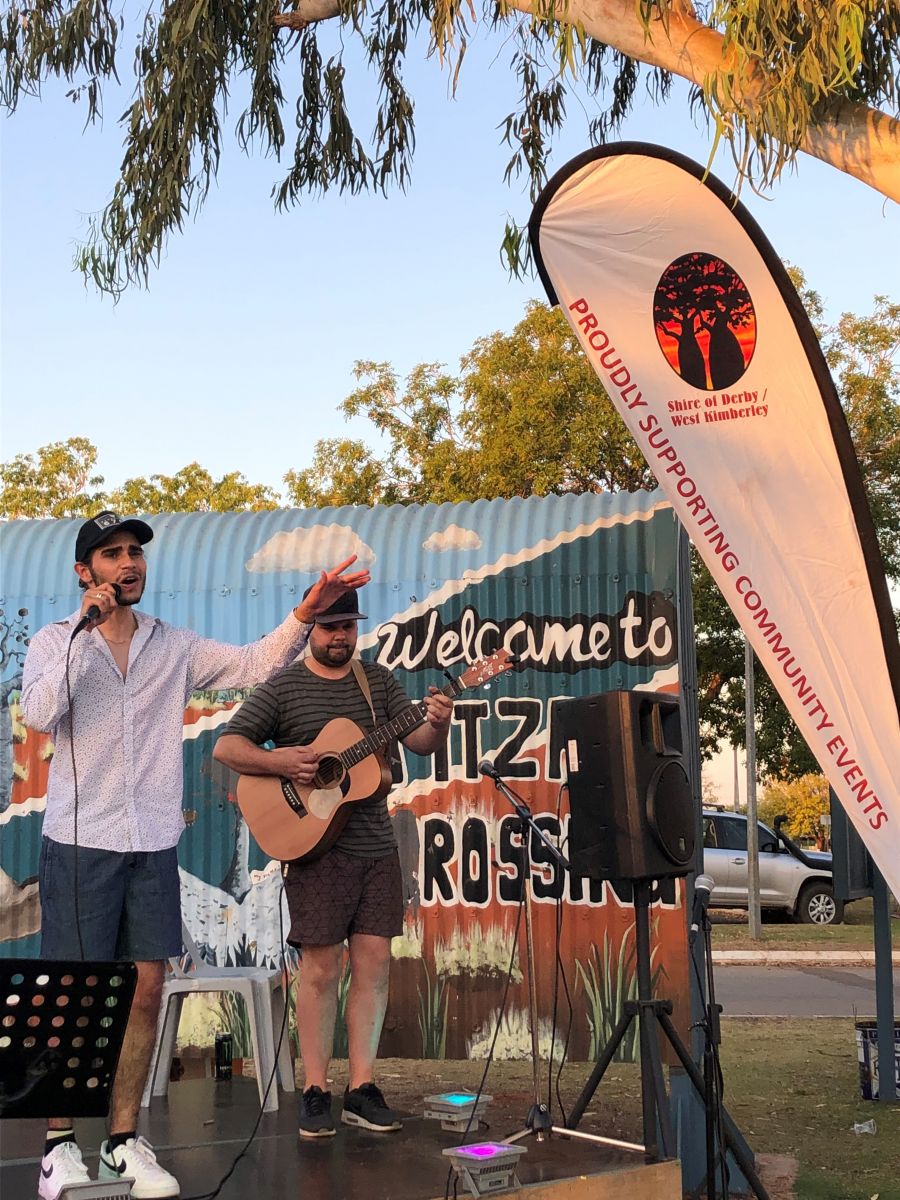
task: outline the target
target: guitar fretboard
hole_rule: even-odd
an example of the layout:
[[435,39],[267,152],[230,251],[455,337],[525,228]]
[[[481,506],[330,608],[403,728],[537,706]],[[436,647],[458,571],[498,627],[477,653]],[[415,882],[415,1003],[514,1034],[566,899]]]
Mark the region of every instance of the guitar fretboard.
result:
[[[427,718],[427,711],[425,703],[421,702],[406,709],[394,719],[378,727],[374,731],[341,752],[338,757],[345,768],[353,767],[370,755],[386,748],[393,740],[401,738],[423,724]],[[441,694],[448,696],[456,696],[465,690],[458,680],[452,680],[449,684],[441,690]]]

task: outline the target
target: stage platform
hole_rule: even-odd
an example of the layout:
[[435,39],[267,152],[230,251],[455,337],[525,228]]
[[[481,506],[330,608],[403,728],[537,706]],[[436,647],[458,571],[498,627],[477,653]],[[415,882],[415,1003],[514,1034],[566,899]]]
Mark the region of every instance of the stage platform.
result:
[[[264,1115],[252,1147],[220,1194],[223,1200],[296,1200],[304,1195],[337,1200],[444,1200],[447,1182],[447,1161],[440,1152],[463,1140],[417,1112],[405,1113],[403,1131],[383,1136],[338,1125],[336,1137],[315,1142],[299,1140],[296,1128],[296,1097],[283,1095],[279,1112]],[[185,1199],[213,1190],[249,1136],[258,1110],[258,1091],[253,1079],[236,1078],[225,1083],[201,1078],[171,1085],[169,1099],[154,1099],[144,1131],[156,1148],[161,1163],[177,1175]],[[495,1194],[531,1200],[681,1200],[681,1177],[678,1163],[645,1164],[641,1155],[556,1136],[542,1142],[529,1137],[518,1170],[522,1188]],[[0,1123],[0,1194],[4,1200],[30,1200],[37,1195],[38,1164],[44,1141],[43,1121],[4,1121]],[[103,1121],[89,1120],[78,1123],[79,1141],[91,1173],[95,1175],[100,1141],[105,1135]],[[512,1131],[508,1121],[491,1120],[491,1128],[468,1140],[500,1140]],[[339,1116],[340,1099],[335,1097],[335,1115]],[[457,1197],[469,1195],[460,1184]]]

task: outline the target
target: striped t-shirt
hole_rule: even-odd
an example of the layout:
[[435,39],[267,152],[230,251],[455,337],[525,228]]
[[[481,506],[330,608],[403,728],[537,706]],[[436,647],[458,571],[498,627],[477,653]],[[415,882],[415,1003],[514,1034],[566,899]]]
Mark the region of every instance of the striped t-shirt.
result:
[[[277,747],[310,744],[330,720],[340,717],[351,719],[367,734],[374,729],[371,710],[352,672],[339,679],[325,678],[314,673],[301,661],[290,666],[274,678],[256,688],[225,726],[223,733],[241,735],[258,745],[271,741]],[[340,850],[358,857],[381,857],[393,852],[396,843],[385,799],[351,803],[349,819],[334,845]],[[393,719],[413,703],[388,669],[378,664],[363,662],[378,725]]]

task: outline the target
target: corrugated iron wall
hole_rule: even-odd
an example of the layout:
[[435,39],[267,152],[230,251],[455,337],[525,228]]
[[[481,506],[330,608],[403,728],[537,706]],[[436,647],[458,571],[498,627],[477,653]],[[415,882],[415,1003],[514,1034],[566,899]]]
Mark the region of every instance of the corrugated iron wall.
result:
[[[659,492],[552,497],[453,505],[297,510],[234,514],[180,514],[148,518],[155,531],[143,610],[228,642],[252,641],[280,621],[321,569],[355,553],[373,575],[364,603],[363,653],[390,665],[412,697],[505,642],[523,658],[521,670],[459,700],[447,756],[424,759],[406,754],[403,781],[390,797],[409,897],[406,934],[398,941],[384,1048],[390,1053],[478,1055],[491,1032],[517,908],[500,883],[509,876],[507,805],[477,772],[478,757],[496,754],[534,809],[565,830],[565,804],[557,815],[561,774],[553,726],[554,700],[616,689],[677,688],[677,522]],[[0,791],[0,953],[36,954],[39,913],[34,884],[51,745],[50,738],[23,729],[16,704],[28,634],[78,607],[73,548],[78,521],[11,522],[2,528],[2,787]],[[195,695],[185,721],[185,832],[180,845],[184,910],[195,938],[221,960],[275,960],[279,951],[279,874],[254,843],[233,801],[234,779],[211,760],[212,745],[241,692]],[[563,894],[563,946],[580,1003],[574,1050],[589,1054],[609,1017],[592,998],[590,980],[612,970],[630,971],[630,909],[606,887],[573,889],[542,867],[534,873],[539,892],[536,936],[548,950],[555,936],[557,891]],[[686,991],[680,956],[683,919],[674,885],[657,906],[658,968],[668,975],[668,995]],[[521,987],[515,988],[505,1037],[508,1054],[527,1043]],[[549,1012],[553,986],[549,952],[540,979],[541,1009]],[[420,1028],[421,1004],[426,1000],[432,1013]]]

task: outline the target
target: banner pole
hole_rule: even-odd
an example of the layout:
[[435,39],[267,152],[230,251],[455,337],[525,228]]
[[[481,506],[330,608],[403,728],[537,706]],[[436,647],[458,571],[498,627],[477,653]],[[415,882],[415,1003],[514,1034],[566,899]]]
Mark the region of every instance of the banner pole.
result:
[[746,766],[748,882],[748,910],[749,936],[755,940],[761,939],[761,923],[758,826],[757,811],[754,654],[749,641],[745,635],[745,714],[747,755]]

